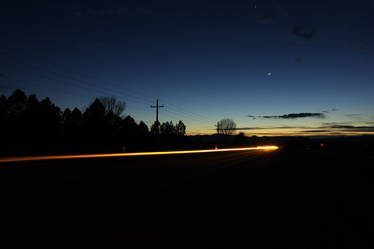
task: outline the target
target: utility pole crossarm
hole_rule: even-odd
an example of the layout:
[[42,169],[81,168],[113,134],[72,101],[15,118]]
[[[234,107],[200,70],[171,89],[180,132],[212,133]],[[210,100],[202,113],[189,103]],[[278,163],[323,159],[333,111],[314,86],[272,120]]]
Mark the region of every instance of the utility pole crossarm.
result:
[[157,98],[156,105],[157,106],[151,106],[153,105],[149,106],[152,108],[156,108],[156,122],[158,122],[158,112],[159,108],[165,107],[163,106],[165,105],[160,105],[158,104],[158,100]]

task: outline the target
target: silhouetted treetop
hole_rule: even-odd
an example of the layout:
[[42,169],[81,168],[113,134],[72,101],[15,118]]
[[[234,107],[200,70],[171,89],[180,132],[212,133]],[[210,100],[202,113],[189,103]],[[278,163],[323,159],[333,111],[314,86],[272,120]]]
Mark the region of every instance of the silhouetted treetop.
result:
[[27,97],[24,92],[19,89],[17,89],[8,99],[9,104],[18,103],[25,103],[27,99]]
[[4,96],[0,96],[0,120],[4,120],[5,118],[6,112],[6,108],[7,98]]
[[0,108],[5,108],[6,102],[7,102],[7,98],[6,97],[2,95],[1,97],[0,95]]
[[82,113],[81,112],[78,108],[74,108],[71,114],[72,115],[72,119],[77,122],[77,121],[81,121],[82,117]]
[[18,114],[26,109],[26,104],[27,98],[25,94],[21,90],[17,89],[9,98],[8,96],[7,102],[8,108],[11,114]]
[[142,121],[141,120],[138,126],[140,135],[143,136],[144,136],[148,135],[149,131],[148,126]]
[[83,115],[85,120],[88,121],[96,121],[103,120],[105,116],[105,108],[98,98],[96,98],[93,102],[85,111]]
[[170,135],[175,134],[175,128],[172,121],[168,122],[165,122],[161,124],[160,129],[160,133],[163,135]]
[[124,101],[120,101],[116,99],[117,98],[113,96],[111,97],[100,97],[98,98],[99,100],[103,105],[105,109],[105,113],[107,116],[110,112],[112,113],[116,116],[121,116],[121,115],[124,111],[126,107],[126,105]]
[[186,127],[182,121],[181,120],[176,124],[175,131],[176,129],[176,134],[179,135],[185,135],[186,131]]
[[155,135],[159,135],[160,133],[160,123],[159,121],[155,121],[151,127],[151,134]]
[[31,94],[28,99],[28,103],[33,104],[37,104],[39,102],[36,95],[35,94]]
[[164,135],[185,135],[186,129],[186,127],[182,121],[179,121],[175,126],[172,121],[168,121],[161,124],[160,123],[156,121],[152,126],[151,129],[151,134],[159,135],[157,134]]

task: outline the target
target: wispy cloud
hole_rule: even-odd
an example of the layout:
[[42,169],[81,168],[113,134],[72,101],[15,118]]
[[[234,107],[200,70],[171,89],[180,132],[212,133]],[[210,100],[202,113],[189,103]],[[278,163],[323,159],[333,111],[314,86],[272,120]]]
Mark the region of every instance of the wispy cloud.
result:
[[299,132],[306,133],[324,133],[331,132],[331,130],[323,129],[318,129],[314,130],[303,130]]
[[361,124],[354,123],[350,122],[336,123],[338,122],[333,122],[329,123],[323,123],[319,126],[312,127],[310,126],[289,126],[267,127],[239,127],[234,130],[241,131],[246,131],[250,134],[255,135],[261,135],[272,136],[277,135],[284,136],[316,135],[353,135],[374,134],[374,122],[368,122]]
[[332,125],[328,126],[324,126],[324,128],[328,128],[331,130],[347,131],[354,132],[374,132],[374,126],[372,125],[364,126],[346,125]]
[[282,126],[280,127],[239,127],[234,129],[237,130],[266,130],[283,129],[299,129],[308,128],[306,127],[292,127],[286,126]]
[[250,117],[254,119],[258,118],[273,119],[291,119],[306,118],[310,117],[315,118],[325,118],[325,114],[323,113],[290,113],[292,114],[276,115],[264,116],[260,116],[248,115],[248,117]]

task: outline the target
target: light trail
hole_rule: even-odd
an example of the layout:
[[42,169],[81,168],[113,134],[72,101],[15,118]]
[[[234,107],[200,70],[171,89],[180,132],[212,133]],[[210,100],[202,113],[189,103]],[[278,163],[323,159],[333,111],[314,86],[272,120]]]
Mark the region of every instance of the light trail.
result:
[[206,153],[221,152],[240,151],[261,150],[268,151],[272,150],[276,150],[280,147],[276,146],[258,146],[256,147],[232,148],[220,149],[198,150],[174,151],[150,152],[123,153],[98,154],[74,155],[47,156],[18,157],[4,158],[0,158],[0,163],[15,162],[37,161],[46,160],[52,160],[73,159],[96,158],[120,157],[141,156],[165,155],[186,154]]

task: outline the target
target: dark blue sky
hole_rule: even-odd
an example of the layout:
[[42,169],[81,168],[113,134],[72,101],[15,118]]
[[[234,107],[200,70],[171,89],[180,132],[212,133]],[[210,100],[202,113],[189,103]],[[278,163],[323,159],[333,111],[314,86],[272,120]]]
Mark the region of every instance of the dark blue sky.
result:
[[[313,134],[328,129],[335,134],[346,133],[351,130],[334,129],[330,127],[367,127],[374,126],[374,86],[373,82],[374,50],[374,1],[368,0],[348,1],[215,1],[60,1],[3,1],[0,5],[0,94],[10,95],[16,88],[21,88],[28,94],[35,93],[41,98],[48,96],[60,107],[85,107],[97,96],[116,96],[127,103],[126,113],[138,120],[143,120],[151,124],[155,117],[154,109],[149,107],[158,98],[165,107],[160,112],[160,121],[184,120],[190,133],[205,133],[214,132],[214,125],[220,118],[232,118],[240,128],[256,128],[243,130],[249,135],[304,134],[313,129]],[[324,118],[309,117],[294,119],[269,119],[258,117],[266,115],[283,115],[291,113],[324,113]],[[251,119],[248,115],[258,116]]]

